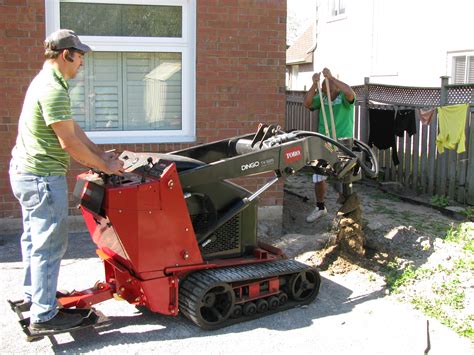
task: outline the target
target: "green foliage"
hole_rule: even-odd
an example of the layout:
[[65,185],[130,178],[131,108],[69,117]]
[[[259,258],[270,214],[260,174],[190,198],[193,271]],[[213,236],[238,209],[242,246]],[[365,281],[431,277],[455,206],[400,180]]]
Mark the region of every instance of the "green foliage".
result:
[[437,207],[443,207],[443,208],[449,205],[449,200],[447,196],[434,195],[431,199],[431,204]]
[[449,327],[454,330],[459,334],[474,340],[474,329],[472,325],[474,320],[474,316],[470,315],[463,320],[457,320],[449,316],[447,312],[443,308],[443,303],[440,299],[432,300],[422,297],[416,296],[412,298],[412,304],[416,307],[414,308],[421,310],[425,314],[432,317],[437,319],[443,324]]
[[416,277],[415,271],[413,267],[409,266],[401,270],[395,262],[389,262],[384,269],[385,273],[386,273],[385,278],[386,284],[389,290],[393,293],[399,293],[402,286],[408,283]]
[[[426,280],[430,280],[435,275],[443,274],[442,282],[432,284],[432,297],[429,298],[416,295],[412,295],[409,299],[414,306],[425,314],[437,319],[443,324],[449,327],[461,335],[474,340],[474,329],[473,327],[474,315],[469,315],[460,317],[455,315],[455,312],[462,314],[464,313],[466,295],[461,280],[458,276],[464,273],[474,272],[474,259],[469,251],[465,258],[460,258],[455,260],[447,266],[440,264],[433,268],[415,268],[411,265],[404,268],[399,266],[398,262],[391,262],[382,270],[385,274],[386,283],[389,290],[394,294],[404,294],[404,286],[417,285],[417,281]],[[452,227],[452,231],[447,238],[456,242],[464,239],[466,234],[465,229],[458,227]]]
[[444,239],[449,242],[457,243],[462,245],[463,249],[467,251],[474,252],[474,224],[469,222],[465,222],[460,224],[456,226],[451,224],[451,228],[448,231]]
[[465,216],[466,220],[470,220],[474,221],[474,208],[469,206],[462,211],[461,210],[461,214]]

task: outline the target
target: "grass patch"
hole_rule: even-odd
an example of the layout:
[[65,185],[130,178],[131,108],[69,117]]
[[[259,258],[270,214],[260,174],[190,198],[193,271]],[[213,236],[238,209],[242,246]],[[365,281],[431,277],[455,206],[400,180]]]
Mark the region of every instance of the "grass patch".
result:
[[[468,251],[464,256],[457,259],[447,266],[440,264],[431,268],[422,267],[416,268],[410,265],[402,268],[398,262],[390,262],[382,270],[385,274],[386,284],[391,293],[401,295],[418,309],[428,316],[435,318],[461,335],[474,340],[474,315],[465,313],[466,290],[462,283],[463,278],[474,272],[474,259]],[[463,233],[451,233],[445,237],[454,242],[461,242],[465,240]],[[430,293],[423,292],[419,285],[426,285],[432,283]]]
[[444,239],[445,241],[460,244],[464,250],[469,252],[474,253],[474,223],[466,222],[460,224],[456,226],[451,224],[451,228],[448,231]]
[[452,329],[458,334],[469,338],[474,341],[474,330],[472,324],[474,320],[474,316],[471,315],[462,320],[458,320],[452,317],[444,310],[442,301],[440,299],[432,300],[422,297],[414,296],[411,301],[415,308],[421,311],[425,314],[438,320],[443,324]]
[[383,270],[385,273],[385,279],[387,287],[392,293],[401,293],[401,287],[411,282],[416,278],[416,274],[415,270],[411,265],[403,269],[400,268],[397,263],[393,262],[389,262]]

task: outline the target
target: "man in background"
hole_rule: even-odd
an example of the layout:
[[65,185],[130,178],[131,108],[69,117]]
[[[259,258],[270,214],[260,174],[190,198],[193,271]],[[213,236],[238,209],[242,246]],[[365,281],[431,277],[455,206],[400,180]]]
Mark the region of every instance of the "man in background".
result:
[[[322,72],[325,79],[322,84],[322,92],[324,107],[321,107],[320,93],[318,92],[320,77],[320,73],[316,73],[312,75],[313,84],[306,94],[304,100],[304,105],[312,111],[320,108],[319,119],[319,127],[318,132],[326,135],[323,115],[322,110],[325,110],[328,122],[329,132],[332,132],[332,128],[329,113],[329,103],[328,96],[330,97],[334,116],[336,135],[337,138],[353,138],[354,116],[354,105],[356,97],[354,91],[348,85],[334,77],[328,68],[324,68]],[[307,216],[306,221],[311,223],[328,213],[325,204],[325,200],[327,192],[327,176],[314,174],[313,178],[316,200],[316,208]],[[329,93],[327,92],[326,81],[329,83]]]

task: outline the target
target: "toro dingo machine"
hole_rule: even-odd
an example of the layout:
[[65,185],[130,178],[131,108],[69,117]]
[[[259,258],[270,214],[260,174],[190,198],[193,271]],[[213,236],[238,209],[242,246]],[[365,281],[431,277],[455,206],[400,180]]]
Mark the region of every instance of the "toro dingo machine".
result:
[[[121,177],[91,171],[78,175],[75,193],[80,199],[80,206],[90,234],[105,268],[105,280],[84,291],[76,291],[58,299],[65,309],[84,314],[84,323],[68,331],[94,325],[98,317],[90,306],[115,297],[164,315],[175,316],[180,312],[201,328],[214,329],[311,302],[317,296],[320,286],[320,275],[316,269],[294,260],[287,259],[281,249],[257,241],[257,197],[279,179],[291,175],[304,168],[330,176],[342,182],[346,190],[351,188],[352,182],[361,178],[362,169],[372,177],[376,174],[376,161],[369,147],[356,139],[342,143],[317,133],[302,131],[284,132],[278,127],[260,124],[256,133],[218,141],[166,154],[123,152],[120,157],[124,162],[126,173]],[[266,184],[253,193],[227,180],[229,179],[269,172],[275,173]],[[27,318],[20,321],[26,334],[32,338],[61,332],[35,333],[28,328]]]

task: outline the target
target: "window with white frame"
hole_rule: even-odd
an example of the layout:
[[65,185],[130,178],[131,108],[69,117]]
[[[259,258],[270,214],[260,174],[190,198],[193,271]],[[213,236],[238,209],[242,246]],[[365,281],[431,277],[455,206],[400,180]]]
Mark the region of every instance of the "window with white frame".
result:
[[474,83],[474,51],[469,53],[460,53],[452,54],[452,61],[451,80],[453,84],[459,84]]
[[339,17],[345,14],[345,1],[343,0],[329,0],[329,12],[330,17]]
[[97,143],[136,143],[185,142],[195,140],[195,0],[102,0],[98,1],[74,0],[47,0],[47,33],[60,28],[68,28],[73,30],[94,50],[85,56],[85,64],[75,79],[70,81],[70,92],[74,118],[84,129],[90,138]]

